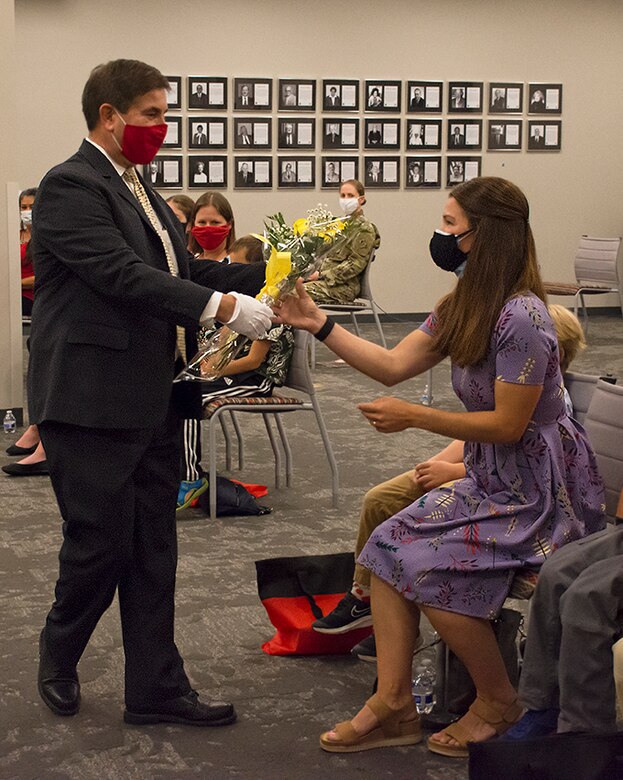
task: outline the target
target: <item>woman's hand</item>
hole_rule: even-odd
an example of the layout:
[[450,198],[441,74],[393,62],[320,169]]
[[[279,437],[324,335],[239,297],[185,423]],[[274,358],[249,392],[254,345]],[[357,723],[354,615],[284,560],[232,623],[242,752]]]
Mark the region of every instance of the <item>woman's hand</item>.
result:
[[416,465],[414,471],[414,480],[416,484],[427,491],[451,481],[465,477],[465,467],[463,463],[451,463],[446,461],[436,460],[431,460]]
[[358,404],[357,407],[377,431],[385,433],[397,432],[412,427],[417,427],[417,413],[418,405],[414,404],[392,397],[383,397],[371,402]]
[[273,306],[274,315],[274,322],[280,324],[284,323],[314,333],[318,332],[324,323],[327,317],[317,306],[305,290],[303,279],[299,278],[296,283],[296,295],[292,294],[286,296]]

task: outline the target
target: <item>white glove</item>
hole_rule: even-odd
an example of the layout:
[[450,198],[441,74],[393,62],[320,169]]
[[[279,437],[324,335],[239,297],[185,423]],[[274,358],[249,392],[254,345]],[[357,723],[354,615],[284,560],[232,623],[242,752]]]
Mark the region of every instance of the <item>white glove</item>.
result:
[[236,303],[233,316],[226,324],[231,329],[253,340],[264,338],[272,323],[273,312],[271,308],[250,296],[236,292],[228,293],[236,298]]

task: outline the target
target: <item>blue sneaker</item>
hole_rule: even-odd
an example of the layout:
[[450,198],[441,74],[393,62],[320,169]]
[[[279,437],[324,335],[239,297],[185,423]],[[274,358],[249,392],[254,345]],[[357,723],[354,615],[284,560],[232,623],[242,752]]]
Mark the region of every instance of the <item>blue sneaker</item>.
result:
[[189,506],[193,500],[197,498],[207,490],[209,485],[207,478],[204,477],[194,481],[181,481],[178,493],[176,511],[179,511]]
[[504,735],[497,739],[504,741],[529,739],[546,736],[556,733],[559,713],[559,709],[555,708],[541,710],[528,710],[523,717],[512,726]]

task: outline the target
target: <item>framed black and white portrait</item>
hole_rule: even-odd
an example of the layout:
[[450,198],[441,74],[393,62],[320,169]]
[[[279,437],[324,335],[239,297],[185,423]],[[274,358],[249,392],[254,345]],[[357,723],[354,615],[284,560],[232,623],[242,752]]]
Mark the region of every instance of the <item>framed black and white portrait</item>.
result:
[[481,175],[481,157],[477,156],[448,156],[446,160],[446,186],[451,187],[477,177]]
[[442,119],[429,120],[415,119],[406,119],[406,148],[415,150],[420,149],[428,149],[430,150],[441,149],[442,137]]
[[364,183],[365,187],[376,188],[396,188],[400,186],[400,156],[386,157],[365,156],[363,159],[364,171]]
[[162,144],[162,149],[181,149],[182,143],[182,116],[165,115],[165,121],[167,126],[167,130],[165,138]]
[[202,189],[227,188],[227,156],[223,155],[204,155],[200,156],[188,156],[188,187],[191,189]]
[[460,119],[449,119],[447,122],[447,147],[448,151],[466,149],[480,150],[482,146],[482,120]]
[[359,80],[323,80],[322,85],[322,107],[323,111],[355,111],[359,110]]
[[272,187],[272,157],[268,156],[264,157],[253,157],[237,156],[234,161],[235,181],[235,188],[242,189],[268,189]]
[[227,110],[227,77],[188,76],[188,110]]
[[338,189],[341,182],[351,179],[358,179],[359,175],[359,157],[327,157],[321,157],[321,170],[322,188],[327,189],[331,188]]
[[270,117],[264,118],[240,118],[236,117],[234,120],[234,149],[241,149],[251,148],[260,149],[270,149],[272,146],[272,120]]
[[521,150],[522,142],[522,127],[523,123],[521,119],[511,120],[505,120],[495,119],[488,122],[487,151],[517,151]]
[[448,109],[448,113],[460,113],[469,112],[478,113],[482,112],[483,100],[483,82],[469,82],[449,82]]
[[559,151],[561,148],[561,121],[528,121],[528,138],[527,149],[530,151]]
[[401,108],[401,89],[402,83],[399,81],[379,81],[365,80],[365,111],[370,112],[400,112]]
[[316,105],[316,81],[312,79],[279,79],[278,85],[279,95],[278,105],[279,111],[315,111]]
[[181,92],[182,76],[165,76],[165,77],[169,83],[169,88],[167,91],[167,107],[172,110],[181,108]]
[[322,146],[323,150],[332,149],[355,149],[359,147],[359,118],[345,119],[323,119]]
[[155,188],[170,189],[182,188],[182,155],[157,155],[151,162],[143,166],[143,177],[148,184]]
[[406,188],[441,188],[441,156],[407,156],[405,159],[405,167],[406,177],[405,184]]
[[226,118],[221,118],[191,115],[187,120],[188,124],[188,149],[223,149],[227,148],[227,122]]
[[400,149],[400,119],[380,119],[376,118],[365,120],[365,127],[364,148],[369,149],[379,148],[390,149]]
[[523,83],[491,82],[489,86],[488,113],[521,113],[523,110]]
[[278,188],[315,188],[315,157],[311,156],[303,157],[283,157],[279,156],[277,161],[278,177]]
[[315,149],[315,119],[311,118],[278,118],[278,149]]
[[441,113],[443,104],[443,82],[419,81],[407,81],[407,113]]
[[528,114],[560,114],[562,111],[562,84],[548,83],[530,83],[528,86]]
[[268,111],[272,110],[272,79],[246,78],[234,78],[234,110],[247,111]]

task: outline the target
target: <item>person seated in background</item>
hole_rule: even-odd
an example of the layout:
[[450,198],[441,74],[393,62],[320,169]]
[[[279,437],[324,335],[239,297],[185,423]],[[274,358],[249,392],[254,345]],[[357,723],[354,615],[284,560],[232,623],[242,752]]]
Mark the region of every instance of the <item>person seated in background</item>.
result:
[[[519,700],[528,711],[502,738],[509,740],[529,739],[554,733],[612,732],[616,730],[616,700],[612,646],[623,634],[623,524],[564,546],[543,564],[531,603],[530,618],[519,685]],[[623,496],[622,490],[616,515],[619,523],[623,523]]]
[[182,234],[186,237],[188,229],[195,203],[191,197],[182,194],[169,197],[166,201],[167,205],[171,208],[178,220]]
[[[252,341],[246,340],[239,356],[227,364],[216,379],[201,382],[202,404],[206,405],[218,397],[270,396],[275,386],[281,386],[285,381],[293,353],[294,343],[293,329],[287,325],[275,325],[268,332],[265,338]],[[201,465],[201,429],[200,420],[189,420],[185,427],[183,472],[178,495],[177,507],[178,511],[187,507],[208,488],[208,482]],[[217,329],[200,329],[197,340],[201,343],[209,340]]]
[[207,191],[197,199],[194,205],[190,220],[189,250],[196,259],[229,263],[229,249],[235,240],[235,221],[232,207],[227,198],[221,193],[217,191]]
[[[449,482],[467,476],[464,461],[464,441],[455,440],[427,461],[417,464],[414,469],[373,487],[364,496],[360,517],[358,534],[355,547],[355,554],[357,559],[372,533],[379,525],[420,498],[426,493]],[[328,634],[342,634],[373,624],[370,606],[370,571],[357,562],[352,587],[332,612],[315,621],[311,626],[318,632]],[[560,305],[554,304],[548,307],[556,332],[560,357],[561,374],[565,374],[578,353],[587,346],[581,324],[572,312]],[[352,648],[352,654],[364,661],[376,661],[376,641],[373,633]],[[573,410],[567,390],[563,388],[567,413],[572,416]]]
[[[20,245],[22,300],[22,316],[31,316],[34,297],[34,271],[33,267],[30,242],[33,217],[33,207],[36,198],[37,188],[29,188],[22,191],[19,197],[20,219]],[[29,425],[16,442],[8,447],[6,451],[9,456],[25,456],[22,460],[2,466],[2,470],[10,476],[47,476],[49,473],[45,451],[36,425]]]
[[361,278],[371,258],[372,251],[380,246],[380,237],[376,226],[365,218],[362,207],[367,203],[363,184],[354,178],[341,183],[339,193],[341,211],[353,220],[352,230],[347,241],[339,245],[323,259],[318,280],[306,283],[307,294],[318,304],[343,304],[352,303],[361,292]]
[[311,299],[299,279],[295,296],[288,296],[274,307],[274,321],[308,330],[353,367],[390,387],[425,372],[447,357],[451,357],[453,387],[466,410],[453,412],[386,396],[357,406],[367,420],[380,434],[415,428],[464,440],[466,476],[447,487],[434,489],[380,525],[371,535],[358,560],[371,571],[371,600],[378,654],[378,690],[351,721],[340,724],[320,737],[321,748],[333,753],[418,743],[423,736],[411,689],[412,660],[421,612],[466,667],[478,695],[463,718],[427,739],[430,751],[455,758],[468,756],[468,743],[487,740],[508,730],[522,715],[490,622],[500,612],[518,569],[540,566],[552,550],[604,527],[603,489],[590,444],[582,428],[566,413],[555,330],[545,303],[545,292],[537,261],[527,199],[517,186],[499,177],[477,177],[451,190],[429,248],[434,263],[446,271],[464,270],[452,291],[439,301],[425,323],[390,350],[368,342],[335,323]]
[[245,235],[232,243],[229,252],[230,263],[234,263],[255,264],[264,262],[263,247],[263,242],[259,239],[252,235]]

